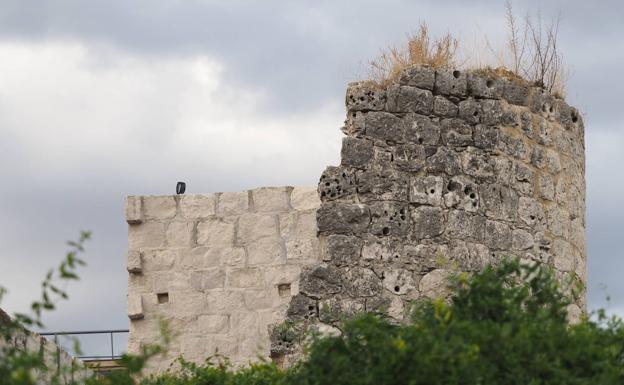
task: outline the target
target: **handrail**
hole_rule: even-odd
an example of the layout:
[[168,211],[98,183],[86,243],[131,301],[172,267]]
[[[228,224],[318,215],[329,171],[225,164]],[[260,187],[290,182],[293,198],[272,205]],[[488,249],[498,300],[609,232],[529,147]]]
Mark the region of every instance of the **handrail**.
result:
[[41,332],[43,333],[37,333],[42,336],[54,336],[54,341],[58,346],[58,336],[71,335],[78,335],[101,334],[110,334],[111,356],[76,356],[80,359],[91,360],[95,360],[108,359],[115,360],[121,358],[121,356],[116,356],[114,353],[114,335],[117,334],[129,333],[129,329],[113,329],[111,330],[97,330],[75,331]]

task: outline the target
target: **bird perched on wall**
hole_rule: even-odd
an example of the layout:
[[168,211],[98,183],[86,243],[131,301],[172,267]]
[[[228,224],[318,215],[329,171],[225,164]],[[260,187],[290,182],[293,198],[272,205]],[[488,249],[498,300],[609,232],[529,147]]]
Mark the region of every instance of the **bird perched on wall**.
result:
[[180,195],[185,193],[186,187],[186,183],[184,182],[177,182],[176,189],[176,194]]

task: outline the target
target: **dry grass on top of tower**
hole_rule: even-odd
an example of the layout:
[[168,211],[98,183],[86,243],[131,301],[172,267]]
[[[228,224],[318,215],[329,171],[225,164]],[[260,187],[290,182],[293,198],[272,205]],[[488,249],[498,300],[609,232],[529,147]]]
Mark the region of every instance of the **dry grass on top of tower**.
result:
[[[486,37],[484,50],[489,53],[488,64],[469,65],[469,59],[459,60],[459,40],[449,33],[439,37],[431,37],[427,23],[421,23],[416,33],[408,34],[405,45],[383,49],[378,57],[370,61],[370,79],[380,86],[385,86],[397,82],[404,69],[417,66],[428,66],[438,69],[461,68],[471,70],[493,72],[500,75],[526,81],[542,88],[561,98],[565,95],[565,85],[567,75],[558,46],[559,16],[544,24],[539,12],[534,19],[528,15],[519,20],[514,14],[510,2],[506,3],[506,22],[507,34],[505,48],[497,51],[492,48]],[[463,52],[462,58],[470,58],[470,54]]]
[[371,79],[381,85],[388,85],[398,80],[402,71],[407,68],[424,65],[436,68],[450,68],[455,66],[456,52],[458,45],[458,40],[454,38],[450,33],[438,38],[431,39],[428,27],[426,23],[421,23],[419,30],[415,33],[407,35],[407,42],[404,46],[398,47],[391,47],[382,51],[378,58],[370,61],[371,71],[370,75]]

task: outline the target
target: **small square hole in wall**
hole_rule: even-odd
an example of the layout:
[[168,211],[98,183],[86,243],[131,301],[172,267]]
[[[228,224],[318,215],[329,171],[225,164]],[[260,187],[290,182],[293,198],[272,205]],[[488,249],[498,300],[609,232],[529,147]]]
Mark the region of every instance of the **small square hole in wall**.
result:
[[280,297],[283,297],[290,296],[291,292],[291,284],[289,283],[285,283],[283,284],[278,284],[278,293]]
[[157,299],[159,304],[168,303],[169,301],[169,297],[168,293],[157,293]]

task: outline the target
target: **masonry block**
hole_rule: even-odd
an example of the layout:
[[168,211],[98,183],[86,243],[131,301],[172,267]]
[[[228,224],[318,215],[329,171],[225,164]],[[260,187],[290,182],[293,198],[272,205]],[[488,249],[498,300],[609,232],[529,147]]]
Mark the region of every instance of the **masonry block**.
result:
[[238,226],[237,241],[244,245],[265,237],[278,237],[278,229],[277,216],[273,214],[261,214],[247,214],[240,216]]
[[138,224],[142,223],[143,219],[142,214],[142,204],[141,197],[135,196],[127,196],[125,202],[125,214],[126,222],[131,225]]
[[142,273],[142,257],[141,252],[136,250],[131,250],[133,251],[128,251],[127,258],[127,271],[132,274],[138,274]]
[[140,294],[134,294],[128,296],[128,318],[131,320],[139,320],[144,318],[144,314],[143,307],[142,298]]
[[217,214],[222,217],[229,216],[241,215],[249,210],[249,193],[245,191],[246,192],[226,192],[219,194],[218,201],[218,209]]
[[290,188],[282,187],[265,187],[252,190],[251,191],[255,212],[267,212],[272,213],[289,211],[290,207],[289,200]]
[[197,226],[197,243],[200,245],[204,245],[212,247],[217,247],[232,246],[234,239],[234,224],[220,220],[214,219],[198,223]]
[[143,207],[146,220],[160,220],[171,219],[176,215],[177,205],[173,196],[143,196]]
[[181,195],[180,200],[180,211],[183,217],[187,219],[204,219],[213,217],[216,213],[216,204],[217,198],[216,194],[198,194],[194,195]]

